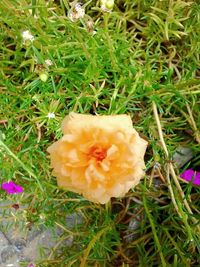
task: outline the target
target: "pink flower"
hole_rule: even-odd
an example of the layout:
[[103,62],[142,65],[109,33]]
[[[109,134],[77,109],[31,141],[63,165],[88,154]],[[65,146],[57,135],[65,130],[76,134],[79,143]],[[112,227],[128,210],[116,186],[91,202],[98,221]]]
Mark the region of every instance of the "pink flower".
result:
[[10,182],[6,182],[1,185],[1,188],[7,192],[9,194],[16,194],[21,193],[23,192],[23,188],[19,185],[16,184],[12,181],[8,181]]
[[36,266],[32,263],[31,263],[26,266],[28,267],[34,267]]
[[184,171],[180,176],[182,178],[186,181],[191,182],[192,182],[192,184],[196,185],[200,185],[200,172],[195,171],[191,169],[188,169]]

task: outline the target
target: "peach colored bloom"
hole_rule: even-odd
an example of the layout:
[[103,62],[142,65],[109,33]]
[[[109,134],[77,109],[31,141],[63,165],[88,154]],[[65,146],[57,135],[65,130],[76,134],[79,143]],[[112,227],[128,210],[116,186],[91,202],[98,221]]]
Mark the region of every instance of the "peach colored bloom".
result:
[[75,113],[70,113],[64,120],[62,124],[62,129],[64,136],[59,140],[50,146],[47,150],[50,154],[51,162],[51,166],[53,169],[53,175],[57,177],[58,185],[68,190],[81,194],[90,201],[103,204],[108,202],[111,197],[121,197],[133,187],[136,186],[144,175],[144,156],[147,145],[147,142],[141,138],[132,126],[132,122],[130,116],[126,115],[111,115],[105,116],[83,115]]

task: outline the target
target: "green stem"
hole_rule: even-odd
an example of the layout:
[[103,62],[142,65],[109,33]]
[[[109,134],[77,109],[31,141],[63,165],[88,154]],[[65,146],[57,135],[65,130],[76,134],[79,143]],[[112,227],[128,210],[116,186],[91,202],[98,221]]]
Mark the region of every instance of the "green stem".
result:
[[189,257],[188,259],[185,258],[183,253],[179,247],[178,246],[178,245],[172,237],[167,230],[168,229],[164,229],[165,232],[167,236],[175,248],[179,254],[181,258],[185,265],[185,267],[189,267],[190,265],[190,261]]
[[2,148],[14,159],[15,159],[24,170],[27,171],[28,174],[34,178],[37,182],[41,190],[41,191],[45,192],[44,191],[37,177],[32,171],[33,170],[28,169],[30,168],[28,167],[13,153],[1,139],[0,142],[0,147],[4,147]]
[[113,55],[114,55],[114,49],[111,38],[110,39],[109,31],[108,22],[109,18],[109,14],[104,14],[104,25],[106,38],[108,45],[109,52],[112,66],[114,70],[117,70],[117,66],[116,61]]
[[148,219],[149,219],[153,234],[156,245],[158,249],[159,254],[161,259],[161,262],[163,267],[167,267],[167,265],[164,258],[161,247],[156,231],[156,230],[152,216],[149,211],[147,204],[146,199],[143,193],[143,202],[144,206]]

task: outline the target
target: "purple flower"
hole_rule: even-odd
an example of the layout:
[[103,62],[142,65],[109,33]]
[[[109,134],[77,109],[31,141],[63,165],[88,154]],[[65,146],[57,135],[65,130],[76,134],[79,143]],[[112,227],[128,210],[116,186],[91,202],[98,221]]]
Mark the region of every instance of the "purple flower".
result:
[[1,185],[1,188],[7,192],[9,194],[16,194],[21,193],[23,192],[23,188],[20,186],[16,184],[12,181],[8,181],[10,182],[6,182]]
[[195,185],[200,185],[200,172],[195,171],[191,169],[188,169],[184,171],[180,176],[180,177],[189,182],[193,182],[191,183]]
[[36,266],[32,263],[31,263],[26,266],[28,267],[34,267]]

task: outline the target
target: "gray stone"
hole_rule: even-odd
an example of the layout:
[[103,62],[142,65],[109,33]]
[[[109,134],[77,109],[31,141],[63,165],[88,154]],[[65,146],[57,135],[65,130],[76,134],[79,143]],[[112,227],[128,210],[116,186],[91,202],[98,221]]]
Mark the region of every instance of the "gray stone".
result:
[[19,252],[24,249],[24,248],[26,245],[26,241],[22,239],[18,240],[16,240],[14,241],[14,245]]
[[7,245],[8,245],[8,241],[5,236],[4,236],[2,232],[0,232],[0,250],[1,252],[1,248]]
[[1,254],[1,262],[4,263],[8,262],[10,259],[10,258],[14,258],[13,257],[18,255],[16,255],[17,253],[15,247],[11,245],[7,245],[9,246],[6,246],[2,249]]
[[71,214],[68,214],[66,217],[66,224],[67,228],[71,230],[72,229],[75,227],[76,227],[81,224],[84,223],[84,219],[82,215],[80,213],[76,212],[75,212]]
[[184,165],[190,160],[191,160],[193,156],[193,152],[191,148],[187,147],[184,147],[182,146],[178,148],[177,149],[174,154],[172,159],[173,159],[174,162],[178,168],[180,168]]
[[[0,267],[20,267],[20,262],[27,263],[34,262],[40,260],[46,259],[50,254],[53,248],[62,240],[62,245],[70,247],[73,243],[73,236],[66,233],[63,229],[59,227],[55,227],[53,231],[42,226],[37,227],[33,224],[31,227],[31,231],[28,227],[24,227],[23,223],[19,221],[19,224],[14,223],[11,221],[7,221],[6,217],[10,218],[11,214],[10,213],[12,210],[12,214],[16,214],[17,217],[25,212],[22,206],[17,210],[11,208],[11,203],[4,201],[4,203],[1,202],[0,209],[0,216],[5,219],[2,220],[0,231]],[[80,213],[76,212],[66,216],[66,228],[71,229],[78,227],[80,224],[84,223],[84,216]],[[5,213],[8,214],[4,217]]]

